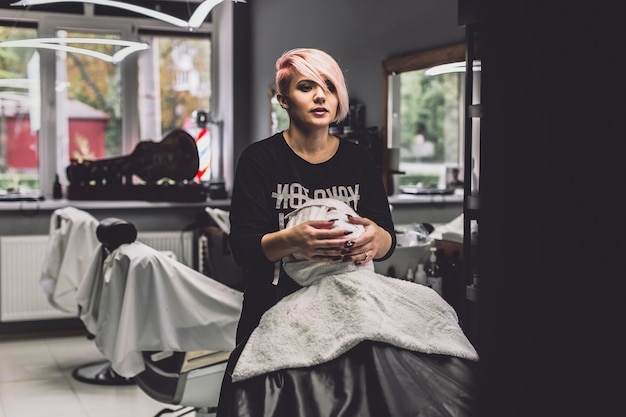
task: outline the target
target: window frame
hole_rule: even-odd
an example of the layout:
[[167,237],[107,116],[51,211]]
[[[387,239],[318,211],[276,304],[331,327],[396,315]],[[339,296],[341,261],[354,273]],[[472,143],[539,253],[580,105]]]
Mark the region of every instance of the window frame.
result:
[[[11,9],[2,9],[0,19],[5,26],[13,23],[17,25],[35,25],[38,37],[55,37],[58,30],[100,32],[104,33],[119,32],[121,39],[139,41],[142,31],[162,33],[171,33],[177,36],[200,36],[205,35],[211,39],[212,56],[211,83],[214,87],[211,99],[211,109],[217,109],[219,101],[217,97],[218,71],[217,40],[218,34],[216,20],[213,11],[208,20],[192,33],[188,31],[154,19],[139,17],[115,17],[94,15],[92,6],[87,3],[83,14],[53,13],[19,8]],[[57,167],[57,127],[55,103],[56,99],[55,83],[56,77],[56,52],[52,50],[40,49],[41,127],[38,136],[39,167],[38,172],[41,195],[47,198],[51,197],[56,174],[64,174],[65,167]],[[138,103],[138,54],[132,54],[120,63],[124,107],[122,117],[122,128],[121,149],[124,154],[130,153],[141,139],[139,135],[139,118],[136,111]]]
[[[462,61],[466,60],[466,48],[464,43],[442,47],[391,57],[382,62],[383,75],[382,98],[382,123],[381,130],[384,144],[383,149],[382,177],[388,195],[393,195],[394,191],[394,184],[393,173],[390,166],[390,148],[392,148],[392,136],[390,132],[392,125],[389,119],[391,116],[391,105],[389,76],[405,72],[424,69],[439,65]],[[464,152],[462,139],[459,145],[462,153]],[[459,119],[464,121],[464,115],[460,114]]]

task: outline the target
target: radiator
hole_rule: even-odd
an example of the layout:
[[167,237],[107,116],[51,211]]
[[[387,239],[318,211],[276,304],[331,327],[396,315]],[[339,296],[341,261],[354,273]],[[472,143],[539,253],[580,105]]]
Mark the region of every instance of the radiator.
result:
[[46,251],[48,236],[0,236],[0,321],[4,322],[56,318],[73,317],[69,314],[58,310],[50,305],[39,283],[39,279]]
[[[0,236],[0,322],[6,322],[69,318],[74,316],[56,309],[49,304],[46,296],[40,285],[39,280],[48,242],[48,235],[35,235],[33,236]],[[194,239],[193,232],[166,231],[162,232],[139,232],[136,239],[160,251],[171,251],[179,261],[193,268]]]
[[194,233],[191,231],[184,232],[176,231],[166,231],[162,232],[138,232],[137,240],[159,251],[172,251],[178,261],[188,266],[193,267],[194,263]]

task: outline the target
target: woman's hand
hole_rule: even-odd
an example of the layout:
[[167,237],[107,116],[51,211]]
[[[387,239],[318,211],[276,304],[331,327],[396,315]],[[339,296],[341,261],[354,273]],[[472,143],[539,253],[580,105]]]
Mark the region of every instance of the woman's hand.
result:
[[344,260],[344,255],[349,255],[350,239],[350,231],[342,228],[332,229],[335,221],[317,220],[312,220],[300,224],[291,228],[263,235],[262,246],[267,259],[274,262],[286,256],[297,253],[309,260],[324,262],[334,262]]
[[357,265],[376,259],[383,257],[389,250],[392,243],[392,239],[388,232],[379,226],[373,221],[366,218],[360,217],[349,216],[349,222],[353,224],[359,224],[364,226],[364,233],[360,236],[352,241],[349,254],[344,255],[344,260],[353,261]]
[[350,239],[351,232],[344,228],[333,229],[334,221],[318,220],[307,221],[291,228],[264,235],[262,239],[262,247],[267,258],[274,263],[286,256],[297,253],[309,260],[323,262],[351,261],[358,265],[384,256],[390,248],[392,240],[388,232],[369,219],[360,217],[349,217],[349,223],[364,225],[364,232],[357,238]]

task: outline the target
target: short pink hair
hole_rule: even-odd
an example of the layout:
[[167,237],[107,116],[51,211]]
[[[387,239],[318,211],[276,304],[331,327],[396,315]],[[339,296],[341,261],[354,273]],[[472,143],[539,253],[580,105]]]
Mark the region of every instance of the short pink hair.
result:
[[343,73],[335,60],[328,54],[318,49],[302,48],[297,48],[285,52],[276,62],[276,84],[277,92],[284,96],[288,96],[289,87],[293,76],[297,73],[302,75],[317,83],[328,93],[330,93],[326,83],[328,79],[335,87],[339,102],[335,122],[339,122],[346,118],[349,111],[349,98]]

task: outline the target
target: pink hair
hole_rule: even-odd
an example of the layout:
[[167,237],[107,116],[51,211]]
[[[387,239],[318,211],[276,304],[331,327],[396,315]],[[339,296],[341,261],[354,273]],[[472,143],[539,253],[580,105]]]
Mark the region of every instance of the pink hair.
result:
[[328,54],[318,49],[298,48],[285,52],[276,62],[276,84],[277,92],[284,96],[288,96],[289,86],[292,79],[295,73],[301,74],[315,82],[319,85],[328,93],[330,93],[326,81],[330,81],[335,87],[339,102],[335,122],[339,122],[346,118],[349,111],[349,98],[343,74],[337,62]]

